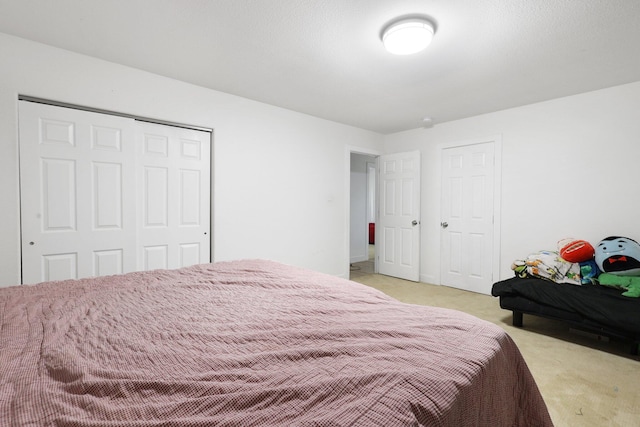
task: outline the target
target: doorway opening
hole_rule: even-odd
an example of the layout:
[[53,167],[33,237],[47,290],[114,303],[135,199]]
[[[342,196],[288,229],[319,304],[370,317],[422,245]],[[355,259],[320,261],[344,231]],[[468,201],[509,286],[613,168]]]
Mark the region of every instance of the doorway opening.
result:
[[376,185],[377,177],[377,156],[369,154],[350,152],[350,192],[349,277],[366,274],[372,274],[377,272],[375,258],[376,253],[375,238],[377,202],[376,197],[377,189]]

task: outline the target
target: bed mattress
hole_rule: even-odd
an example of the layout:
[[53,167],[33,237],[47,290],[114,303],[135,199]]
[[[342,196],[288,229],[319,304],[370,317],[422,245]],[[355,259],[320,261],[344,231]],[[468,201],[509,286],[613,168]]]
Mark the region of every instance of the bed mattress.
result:
[[164,270],[0,289],[0,425],[15,426],[379,426],[552,426],[544,401],[522,356],[511,338],[500,327],[458,311],[401,303],[369,287],[335,277],[269,261],[252,260],[199,265],[177,270]]

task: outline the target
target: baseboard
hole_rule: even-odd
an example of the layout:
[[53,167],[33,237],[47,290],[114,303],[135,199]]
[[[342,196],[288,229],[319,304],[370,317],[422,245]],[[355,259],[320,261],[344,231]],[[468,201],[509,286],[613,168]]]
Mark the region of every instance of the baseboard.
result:
[[419,277],[420,282],[430,284],[437,284],[435,276],[431,275],[421,274]]

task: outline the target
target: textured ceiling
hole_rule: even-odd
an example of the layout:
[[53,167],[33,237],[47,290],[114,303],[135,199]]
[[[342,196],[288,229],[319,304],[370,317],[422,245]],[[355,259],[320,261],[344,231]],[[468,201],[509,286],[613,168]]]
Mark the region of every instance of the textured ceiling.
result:
[[[435,124],[466,117],[640,80],[640,0],[121,0],[0,0],[0,31],[236,95],[385,134],[420,127],[424,116],[432,117]],[[429,16],[437,25],[434,41],[428,49],[414,56],[395,56],[384,51],[378,35],[388,22],[408,14]]]

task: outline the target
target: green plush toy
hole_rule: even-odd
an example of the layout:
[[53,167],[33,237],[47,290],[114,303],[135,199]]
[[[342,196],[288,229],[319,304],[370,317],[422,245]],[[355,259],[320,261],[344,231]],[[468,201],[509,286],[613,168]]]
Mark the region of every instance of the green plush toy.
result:
[[598,277],[599,284],[626,290],[627,291],[621,294],[628,297],[640,297],[640,276],[623,276],[607,273],[601,273]]

